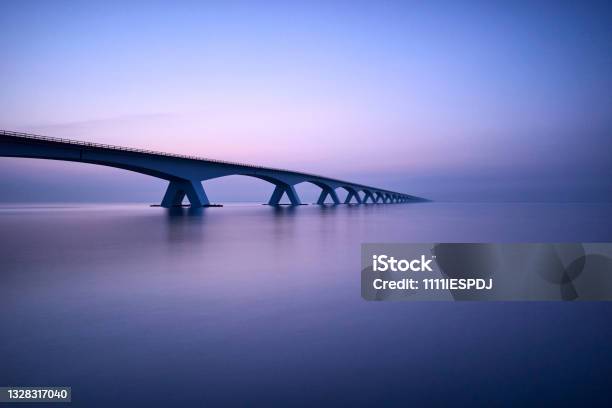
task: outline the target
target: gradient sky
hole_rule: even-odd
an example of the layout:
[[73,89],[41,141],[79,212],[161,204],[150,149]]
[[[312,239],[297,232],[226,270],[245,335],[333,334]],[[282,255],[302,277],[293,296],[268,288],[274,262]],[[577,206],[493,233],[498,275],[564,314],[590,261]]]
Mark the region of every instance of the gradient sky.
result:
[[[378,2],[279,2],[121,2],[1,1],[0,6],[0,128],[211,157],[312,172],[393,189],[441,200],[612,201],[612,6],[603,2]],[[160,201],[165,182],[125,171],[83,164],[0,158],[0,201],[127,201]],[[212,201],[266,199],[273,187],[256,179],[231,177],[205,183]]]

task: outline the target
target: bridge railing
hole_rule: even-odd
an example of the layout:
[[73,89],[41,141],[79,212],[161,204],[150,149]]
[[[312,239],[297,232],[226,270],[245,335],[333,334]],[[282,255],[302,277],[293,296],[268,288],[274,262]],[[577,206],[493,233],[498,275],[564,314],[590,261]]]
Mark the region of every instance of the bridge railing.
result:
[[290,172],[295,172],[287,169],[269,168],[245,163],[226,161],[198,156],[179,154],[143,149],[115,145],[81,141],[77,140],[53,137],[28,133],[3,130],[0,130],[0,135],[17,137],[27,139],[29,139],[56,142],[73,145],[103,148],[107,149],[140,153],[195,160],[213,162],[223,164],[235,165],[252,168]]
[[8,136],[27,139],[56,142],[73,145],[101,148],[112,150],[132,152],[193,160],[210,162],[222,164],[231,165],[269,171],[278,171],[302,175],[309,177],[332,181],[350,186],[365,188],[372,190],[387,192],[391,193],[391,191],[385,190],[335,179],[315,174],[298,172],[288,169],[272,168],[237,162],[226,161],[208,158],[192,155],[187,155],[163,152],[145,149],[134,148],[115,145],[98,143],[46,136],[42,135],[4,130],[0,130],[0,135]]

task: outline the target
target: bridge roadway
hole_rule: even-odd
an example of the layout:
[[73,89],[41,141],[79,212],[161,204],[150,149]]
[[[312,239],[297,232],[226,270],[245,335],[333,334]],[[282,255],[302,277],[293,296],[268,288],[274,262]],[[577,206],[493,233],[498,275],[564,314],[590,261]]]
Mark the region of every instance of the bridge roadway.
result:
[[324,204],[328,196],[334,204],[341,204],[336,191],[340,187],[348,192],[344,203],[398,203],[428,201],[422,198],[402,193],[312,174],[204,158],[87,142],[0,130],[0,157],[14,157],[59,160],[95,164],[123,169],[148,175],[170,181],[161,203],[163,207],[181,206],[184,198],[187,197],[192,207],[209,206],[210,202],[202,185],[202,181],[230,175],[241,175],[255,177],[272,183],[275,187],[268,204],[279,205],[281,199],[285,194],[292,205],[300,205],[301,201],[294,186],[305,181],[316,185],[322,190],[316,204]]

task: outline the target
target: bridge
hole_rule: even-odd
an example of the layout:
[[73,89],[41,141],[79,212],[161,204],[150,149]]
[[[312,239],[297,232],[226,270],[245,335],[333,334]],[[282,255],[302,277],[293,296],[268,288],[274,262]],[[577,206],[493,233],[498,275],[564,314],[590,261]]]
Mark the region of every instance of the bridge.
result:
[[0,130],[0,157],[13,157],[58,160],[102,165],[136,172],[167,180],[169,184],[161,203],[161,207],[170,207],[181,206],[186,195],[192,207],[211,206],[210,202],[202,185],[202,181],[230,175],[242,175],[258,178],[272,183],[275,187],[268,205],[278,205],[285,194],[292,205],[300,205],[301,201],[295,189],[295,185],[305,182],[311,183],[322,189],[316,204],[323,205],[328,197],[335,204],[340,204],[336,189],[344,189],[347,193],[344,203],[399,203],[428,201],[422,198],[406,194],[322,176],[283,169],[270,168],[240,163],[236,163],[193,156],[174,154],[59,138]]

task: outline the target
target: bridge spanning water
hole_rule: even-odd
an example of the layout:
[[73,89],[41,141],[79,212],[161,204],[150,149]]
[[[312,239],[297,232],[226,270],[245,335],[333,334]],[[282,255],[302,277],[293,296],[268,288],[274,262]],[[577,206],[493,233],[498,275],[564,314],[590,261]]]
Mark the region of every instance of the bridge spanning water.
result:
[[397,192],[312,174],[280,169],[217,160],[193,156],[174,154],[95,143],[0,130],[0,157],[18,157],[70,161],[101,165],[123,169],[149,175],[170,181],[160,206],[167,207],[181,206],[185,195],[193,207],[209,206],[210,202],[202,185],[202,181],[230,175],[241,175],[255,177],[272,183],[275,187],[268,204],[277,206],[285,194],[292,205],[300,205],[301,201],[294,186],[305,181],[316,185],[322,190],[316,204],[324,204],[328,196],[334,204],[341,204],[336,191],[340,188],[348,191],[344,203],[396,203],[428,201],[419,197]]

